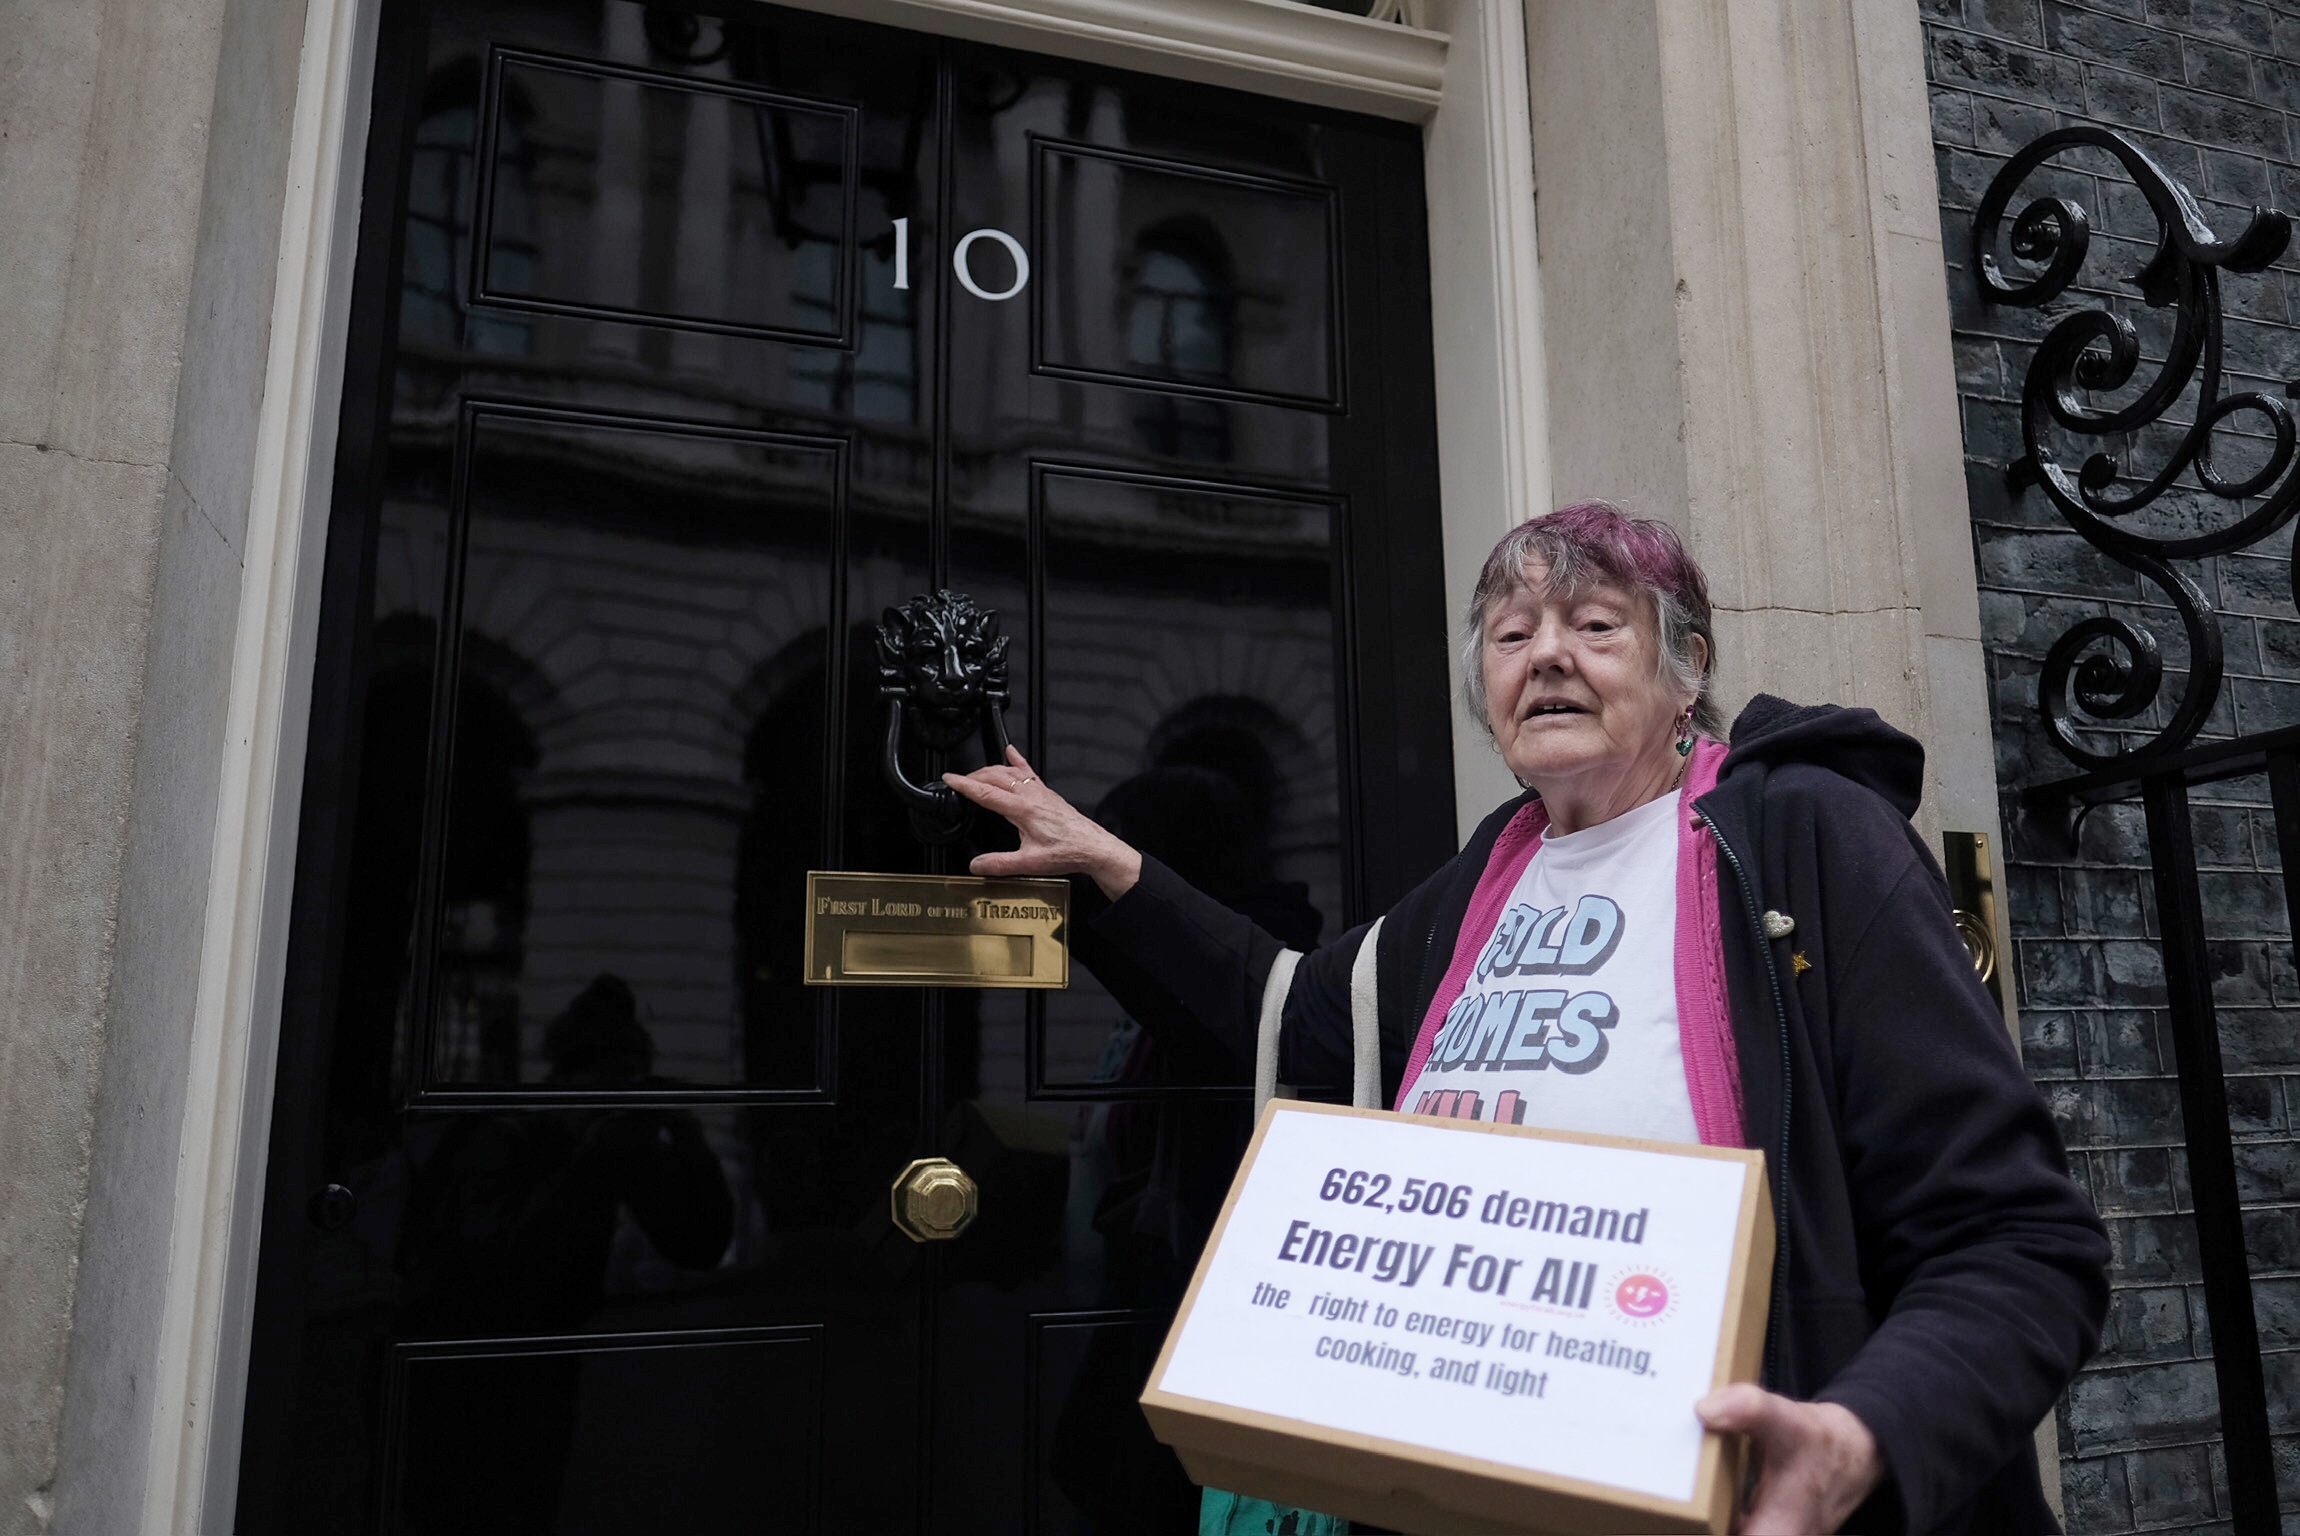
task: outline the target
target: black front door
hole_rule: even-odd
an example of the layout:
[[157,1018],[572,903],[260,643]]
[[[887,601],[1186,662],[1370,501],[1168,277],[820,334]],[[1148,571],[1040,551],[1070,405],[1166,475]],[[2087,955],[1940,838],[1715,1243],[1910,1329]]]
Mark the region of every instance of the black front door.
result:
[[[1132,1404],[1243,1143],[1247,1068],[1199,1040],[1150,977],[1083,974],[1064,992],[806,988],[799,978],[804,871],[961,869],[968,850],[922,847],[881,775],[872,625],[914,593],[951,587],[998,611],[1011,638],[1012,733],[1053,785],[1288,941],[1307,948],[1383,907],[1453,847],[1419,136],[1399,125],[791,12],[485,0],[386,6],[379,56],[267,1192],[238,1525],[243,1532],[1187,1531],[1196,1497]],[[956,1160],[981,1186],[981,1217],[955,1242],[914,1244],[890,1220],[889,1184],[925,1155]]]

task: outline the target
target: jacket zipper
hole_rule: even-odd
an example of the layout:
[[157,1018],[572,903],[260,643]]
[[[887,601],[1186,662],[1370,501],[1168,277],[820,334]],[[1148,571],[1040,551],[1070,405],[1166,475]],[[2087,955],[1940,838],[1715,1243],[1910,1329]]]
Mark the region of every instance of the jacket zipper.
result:
[[1780,1335],[1786,1323],[1790,1237],[1786,1199],[1786,1184],[1791,1122],[1792,1075],[1789,1032],[1785,1001],[1772,951],[1772,942],[1764,936],[1758,899],[1742,861],[1712,820],[1704,816],[1703,822],[1734,873],[1753,932],[1757,936],[1773,998],[1781,1063],[1781,1124],[1773,1177],[1773,1194],[1776,1246],[1773,1292],[1773,1325],[1767,1332],[1765,1382],[1769,1388],[1779,1384]]

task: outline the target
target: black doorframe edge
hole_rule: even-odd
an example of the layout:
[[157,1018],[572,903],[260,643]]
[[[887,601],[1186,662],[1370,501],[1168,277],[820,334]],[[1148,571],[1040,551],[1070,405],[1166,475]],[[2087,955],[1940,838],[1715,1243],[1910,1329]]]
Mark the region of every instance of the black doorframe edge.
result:
[[430,0],[386,0],[379,22],[344,357],[343,385],[323,568],[271,1113],[239,1460],[235,1532],[259,1536],[274,1529],[301,1352],[303,1272],[308,1252],[305,1200],[319,1167],[329,1054],[326,1028],[340,976],[340,916],[349,881],[349,842],[356,805],[367,632],[359,599],[372,583],[372,527],[380,502],[380,467],[391,402],[388,343],[397,326],[400,232],[413,139],[419,125]]

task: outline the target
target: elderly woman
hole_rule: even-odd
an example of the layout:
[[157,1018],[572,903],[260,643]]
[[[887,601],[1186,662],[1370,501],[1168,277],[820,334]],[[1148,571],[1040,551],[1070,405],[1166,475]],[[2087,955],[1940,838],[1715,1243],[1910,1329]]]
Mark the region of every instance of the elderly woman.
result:
[[[1398,1110],[1765,1150],[1780,1235],[1762,1388],[1732,1386],[1698,1405],[1709,1426],[1751,1436],[1762,1470],[1742,1527],[1754,1532],[2051,1530],[2029,1435],[2095,1345],[2105,1305],[2106,1240],[1955,930],[1942,876],[1908,821],[1920,798],[1922,748],[1868,711],[1754,699],[1722,744],[1709,689],[1715,650],[1704,578],[1668,527],[1585,502],[1521,524],[1495,547],[1476,584],[1465,651],[1468,700],[1526,792],[1489,815],[1458,855],[1397,903],[1375,939],[1383,1083]],[[1164,981],[1191,1016],[1247,1059],[1278,942],[1075,811],[1018,755],[949,783],[1018,828],[1020,848],[975,859],[981,875],[1085,875],[1110,899],[1095,933]],[[1284,1003],[1281,1063],[1290,1081],[1347,1080],[1351,1058],[1350,978],[1363,927],[1304,959]]]

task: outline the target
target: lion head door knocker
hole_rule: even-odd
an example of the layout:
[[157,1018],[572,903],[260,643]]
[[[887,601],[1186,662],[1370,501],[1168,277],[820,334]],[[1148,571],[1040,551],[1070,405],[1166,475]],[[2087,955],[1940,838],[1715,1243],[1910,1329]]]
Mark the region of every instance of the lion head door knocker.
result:
[[966,825],[968,804],[943,784],[915,782],[903,763],[905,740],[930,751],[948,752],[979,731],[986,762],[1004,763],[1009,743],[1002,712],[1008,699],[1007,637],[1001,634],[998,615],[965,595],[945,590],[915,597],[901,609],[887,608],[877,633],[881,697],[887,704],[887,726],[882,769],[887,782],[907,809],[914,834],[931,845],[958,842]]

